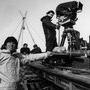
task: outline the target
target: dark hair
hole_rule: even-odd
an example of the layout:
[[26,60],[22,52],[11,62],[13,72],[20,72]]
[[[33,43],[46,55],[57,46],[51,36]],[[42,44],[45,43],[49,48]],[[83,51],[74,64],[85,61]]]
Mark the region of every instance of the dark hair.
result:
[[34,48],[39,46],[36,45],[38,44],[34,44],[33,46]]
[[4,49],[5,47],[8,42],[13,42],[16,46],[15,47],[17,50],[18,44],[18,42],[15,37],[11,36],[12,37],[7,37],[7,38],[4,43],[3,45]]
[[26,43],[24,43],[23,46],[27,45],[28,47],[28,44]]
[[5,49],[4,43],[1,47],[1,50]]
[[51,13],[55,14],[53,10],[51,10],[46,13],[47,14]]

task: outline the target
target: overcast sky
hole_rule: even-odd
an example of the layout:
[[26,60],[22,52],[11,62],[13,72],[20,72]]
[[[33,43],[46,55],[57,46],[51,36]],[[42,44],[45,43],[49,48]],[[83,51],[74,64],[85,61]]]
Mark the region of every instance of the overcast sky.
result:
[[[55,10],[57,6],[58,5],[63,2],[69,1],[73,1],[71,0],[0,0],[0,46],[2,45],[4,41],[7,37],[12,35],[16,37],[18,39],[20,32],[21,25],[22,21],[20,20],[22,20],[22,16],[24,16],[25,12],[27,11],[26,21],[30,31],[32,35],[35,42],[36,43],[40,46],[42,50],[45,50],[45,42],[44,35],[40,19],[44,16],[46,12],[52,9],[53,10]],[[82,12],[78,14],[78,21],[77,21],[75,26],[73,27],[77,30],[80,31],[80,36],[84,38],[84,39],[88,41],[89,40],[90,30],[90,0],[78,0],[76,1],[81,1],[83,4],[83,10]],[[21,38],[21,43],[25,42],[29,44],[29,46],[32,50],[33,43],[34,44],[31,37],[30,38],[30,34],[27,31],[29,30],[24,30],[23,37],[23,42]],[[21,16],[20,12],[20,10],[22,14]],[[53,18],[56,19],[56,17]],[[63,31],[62,29],[61,31]]]

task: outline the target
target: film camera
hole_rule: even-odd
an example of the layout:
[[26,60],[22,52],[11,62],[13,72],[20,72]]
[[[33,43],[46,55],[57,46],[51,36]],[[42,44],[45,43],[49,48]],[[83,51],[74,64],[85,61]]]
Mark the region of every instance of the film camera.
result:
[[80,48],[79,45],[76,44],[80,44],[78,42],[80,35],[80,33],[76,30],[73,29],[73,24],[74,26],[78,18],[77,17],[77,13],[80,13],[82,11],[83,5],[81,2],[73,1],[69,1],[71,2],[67,2],[59,4],[56,8],[56,16],[58,20],[58,23],[62,25],[64,28],[65,29],[63,33],[61,41],[60,46],[63,46],[65,41],[66,36],[68,39],[68,50],[70,51],[74,50],[78,50]]
[[71,27],[75,24],[75,23],[77,20],[77,13],[80,13],[82,10],[83,4],[80,2],[74,1],[70,1],[72,2],[68,2],[60,4],[56,7],[56,14],[58,21],[63,23],[62,26],[66,27],[64,28]]

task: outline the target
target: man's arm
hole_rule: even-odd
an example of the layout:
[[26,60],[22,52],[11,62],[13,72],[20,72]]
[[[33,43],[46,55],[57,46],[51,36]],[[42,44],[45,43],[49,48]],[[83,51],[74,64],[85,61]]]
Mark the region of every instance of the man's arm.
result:
[[28,62],[29,61],[33,61],[41,59],[45,59],[52,54],[50,53],[52,52],[47,51],[49,52],[37,54],[31,54],[23,56],[23,61]]
[[56,29],[56,24],[52,23],[48,18],[49,17],[44,17],[41,19],[42,23],[43,23],[47,25],[49,27]]

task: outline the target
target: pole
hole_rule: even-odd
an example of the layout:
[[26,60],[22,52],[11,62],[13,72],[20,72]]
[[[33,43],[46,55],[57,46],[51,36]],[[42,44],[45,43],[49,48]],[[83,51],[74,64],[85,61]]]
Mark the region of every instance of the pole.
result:
[[60,27],[58,30],[58,47],[60,47]]
[[35,44],[35,42],[31,33],[27,24],[26,22],[26,26],[29,33],[31,37],[34,44]]

